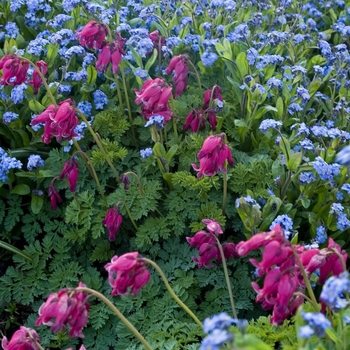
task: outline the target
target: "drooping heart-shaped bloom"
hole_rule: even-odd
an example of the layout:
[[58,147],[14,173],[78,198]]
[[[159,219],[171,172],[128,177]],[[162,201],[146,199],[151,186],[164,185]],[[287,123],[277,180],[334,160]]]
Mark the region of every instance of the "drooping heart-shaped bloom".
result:
[[174,73],[173,78],[174,83],[175,87],[175,92],[174,96],[175,98],[181,95],[182,93],[186,88],[188,81],[188,74],[189,70],[187,64],[187,55],[178,55],[180,56],[175,56],[171,59],[169,64],[167,68],[165,69],[165,73],[168,74]]
[[197,155],[200,162],[199,168],[194,164],[191,166],[198,172],[197,177],[199,178],[203,176],[213,176],[220,171],[226,172],[225,165],[226,160],[231,167],[234,163],[231,152],[228,146],[224,141],[223,134],[218,135],[212,135],[206,138],[200,151]]
[[[56,333],[60,331],[65,331],[67,326],[70,330],[69,335],[71,337],[84,337],[82,330],[86,324],[88,319],[88,313],[90,305],[87,301],[87,294],[84,292],[66,289],[61,290],[57,293],[50,294],[47,300],[39,309],[39,317],[36,322],[36,326],[45,325],[49,325],[52,331]],[[86,287],[81,281],[77,287]]]
[[55,105],[51,105],[45,110],[31,121],[31,125],[44,124],[44,133],[42,137],[42,142],[49,144],[52,136],[56,137],[57,141],[59,142],[63,139],[71,140],[74,137],[78,136],[74,130],[78,123],[78,119],[76,115],[75,108],[75,103],[72,99],[67,99],[67,100],[60,102],[57,107]]
[[148,34],[148,36],[151,40],[155,49],[157,49],[158,53],[158,56],[162,54],[162,46],[166,45],[165,44],[165,37],[159,35],[159,31],[157,30],[154,31]]
[[164,79],[160,78],[154,79],[148,79],[142,86],[140,91],[134,90],[136,95],[135,104],[142,104],[141,114],[144,116],[147,121],[153,116],[157,115],[161,115],[164,119],[164,124],[171,119],[172,112],[168,103],[171,95],[172,88],[167,85]]
[[77,37],[79,40],[81,46],[85,46],[91,49],[97,49],[95,50],[101,49],[105,42],[105,39],[108,33],[107,25],[95,21],[91,21],[87,23],[81,31],[77,33]]
[[102,222],[102,224],[106,226],[109,232],[109,239],[110,241],[114,241],[116,233],[119,229],[121,225],[123,220],[122,216],[119,211],[119,207],[116,205],[115,207],[109,208],[105,217]]
[[[42,80],[37,70],[35,68],[34,70],[32,80],[28,82],[29,84],[33,85],[34,90],[34,94],[37,94],[38,90],[40,87],[42,83]],[[35,62],[40,72],[44,75],[47,73],[48,69],[46,62],[42,61]]]
[[115,255],[112,259],[111,262],[106,264],[105,267],[109,274],[109,283],[113,289],[111,294],[112,296],[118,294],[122,295],[131,294],[135,296],[137,295],[142,287],[148,283],[150,277],[150,273],[145,262],[142,259],[138,252],[130,252],[132,253],[127,253],[119,257]]
[[15,332],[12,336],[10,341],[4,336],[2,340],[2,348],[5,350],[39,350],[37,343],[42,343],[36,331],[33,329],[22,326],[20,326],[20,329]]
[[61,196],[60,196],[58,191],[54,186],[54,179],[50,184],[48,188],[48,195],[50,199],[51,205],[51,210],[56,210],[57,208],[57,202],[62,202]]
[[291,316],[303,302],[303,298],[295,292],[303,293],[305,289],[305,283],[301,269],[305,271],[308,277],[318,268],[320,271],[319,283],[324,283],[325,280],[331,273],[336,276],[343,272],[344,268],[338,254],[342,255],[345,262],[347,258],[347,253],[341,249],[330,237],[328,247],[320,250],[315,248],[307,250],[306,247],[299,245],[292,245],[290,241],[286,238],[281,225],[275,225],[271,231],[255,234],[248,241],[239,243],[236,248],[239,255],[244,256],[253,250],[263,248],[262,261],[260,262],[255,259],[250,260],[253,265],[257,267],[257,273],[259,277],[265,275],[262,289],[256,282],[252,283],[253,288],[257,293],[256,302],[262,302],[262,307],[267,310],[274,310],[270,321],[275,325],[282,324],[284,320]]
[[205,114],[203,110],[200,110],[192,109],[190,113],[188,115],[186,119],[185,123],[182,130],[186,131],[190,128],[192,132],[196,132],[199,130],[204,130],[205,128],[205,118],[204,114]]
[[123,49],[126,40],[117,32],[116,35],[116,39],[111,43],[107,43],[103,46],[101,51],[98,56],[96,64],[96,70],[99,72],[106,72],[107,67],[111,62],[112,66],[112,73],[117,74],[118,72],[119,64],[122,58],[122,55],[125,55],[125,51]]
[[75,192],[76,188],[76,185],[78,177],[79,172],[78,171],[78,164],[75,158],[74,157],[64,163],[64,166],[59,178],[62,179],[66,176],[69,184],[69,188],[71,192]]
[[1,58],[0,63],[0,69],[2,69],[2,76],[0,80],[0,85],[19,85],[27,81],[27,72],[30,64],[22,60],[14,54],[10,55],[5,55]]
[[[191,259],[197,263],[199,268],[205,267],[209,268],[213,266],[210,262],[211,260],[216,259],[218,264],[222,263],[222,259],[218,244],[216,237],[223,233],[222,229],[219,223],[214,220],[210,219],[203,219],[202,222],[206,224],[206,230],[202,230],[198,232],[192,237],[186,237],[187,240],[191,247],[197,247],[199,255],[199,260],[196,256]],[[237,258],[238,254],[234,243],[227,243],[222,244],[224,256],[227,259],[232,257]]]

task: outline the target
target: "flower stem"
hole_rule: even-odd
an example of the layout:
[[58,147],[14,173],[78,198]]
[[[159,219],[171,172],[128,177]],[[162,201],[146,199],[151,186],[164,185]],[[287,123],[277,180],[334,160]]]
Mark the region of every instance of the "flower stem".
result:
[[136,173],[132,172],[133,171],[129,171],[123,174],[126,176],[129,175],[129,174],[134,176],[136,179],[138,183],[141,194],[144,195],[145,193],[143,187],[139,178]]
[[230,299],[232,310],[234,318],[238,319],[237,318],[237,314],[236,310],[233,296],[232,289],[228,273],[226,261],[222,247],[222,246],[218,238],[214,233],[213,235],[217,242],[220,253],[222,260],[223,267],[226,281]]
[[115,81],[117,89],[118,98],[121,111],[124,113],[124,108],[122,99],[120,86],[119,83],[117,74],[115,74],[114,77],[115,77]]
[[42,73],[41,72],[39,68],[30,60],[26,58],[22,57],[20,57],[20,59],[26,62],[27,62],[36,70],[40,77],[47,91],[47,92],[51,99],[54,105],[57,107],[57,103],[56,100],[53,95],[47,83],[46,79]]
[[104,149],[104,148],[100,140],[100,139],[94,131],[88,122],[84,114],[78,109],[76,109],[76,110],[81,117],[82,119],[85,123],[89,131],[93,137],[97,145],[107,162],[111,168],[117,180],[118,181],[119,181],[119,177],[118,173],[113,164],[110,158]]
[[73,137],[73,141],[76,146],[78,149],[78,151],[74,152],[73,156],[78,153],[82,155],[85,162],[92,176],[96,182],[98,188],[102,198],[106,201],[106,198],[103,191],[97,175],[94,167],[90,159],[86,153],[81,150],[76,140]]
[[122,77],[122,81],[124,90],[128,112],[132,135],[134,142],[135,147],[137,148],[137,142],[134,129],[130,103],[128,94],[125,76],[124,69],[123,61],[121,61],[120,64],[120,69]]
[[299,267],[301,273],[303,277],[304,282],[309,294],[310,300],[311,298],[311,303],[317,313],[320,311],[320,308],[318,304],[315,296],[310,283],[310,280],[309,280],[303,265],[298,254],[295,249],[293,245],[291,243],[291,248],[294,256],[296,260]]
[[190,64],[194,71],[198,82],[199,87],[202,91],[202,86],[200,76],[195,66],[192,62],[190,58],[187,55],[187,62]]
[[153,261],[146,258],[142,258],[143,261],[153,266],[157,271],[161,277],[168,291],[176,302],[180,305],[183,309],[200,327],[202,330],[202,324],[199,320],[193,313],[179,298],[174,292],[171,287],[166,277],[160,267]]
[[137,231],[138,231],[138,227],[135,222],[131,214],[130,210],[125,201],[119,201],[117,204],[118,207],[119,203],[123,203],[126,210],[131,221],[133,225],[136,230]]
[[152,348],[149,344],[144,338],[138,331],[118,309],[113,303],[102,294],[92,289],[85,287],[79,287],[74,289],[77,291],[86,292],[98,298],[106,304],[114,313],[124,324],[139,340],[147,350],[152,350]]
[[[176,119],[172,116],[173,127],[175,139],[175,141],[178,145],[179,141],[178,138],[178,134],[176,122]],[[171,95],[170,99],[171,101],[172,109],[173,115],[175,111],[175,105],[173,95]]]
[[36,342],[36,340],[32,338],[32,339],[35,343],[35,344],[38,348],[40,350],[45,350],[38,342],[37,340]]
[[227,160],[226,160],[224,164],[224,167],[226,170],[223,174],[223,197],[222,212],[225,217],[226,206],[227,198]]

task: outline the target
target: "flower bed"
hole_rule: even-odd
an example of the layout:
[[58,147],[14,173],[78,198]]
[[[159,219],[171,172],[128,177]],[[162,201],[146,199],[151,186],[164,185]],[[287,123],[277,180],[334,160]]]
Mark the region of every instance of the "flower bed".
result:
[[349,283],[346,264],[349,250],[350,148],[349,63],[350,7],[343,1],[247,1],[217,0],[178,2],[61,0],[13,0],[0,3],[0,138],[0,244],[4,267],[0,281],[0,306],[4,349],[80,348],[93,349],[218,349],[222,348],[347,349],[350,335],[348,301]]

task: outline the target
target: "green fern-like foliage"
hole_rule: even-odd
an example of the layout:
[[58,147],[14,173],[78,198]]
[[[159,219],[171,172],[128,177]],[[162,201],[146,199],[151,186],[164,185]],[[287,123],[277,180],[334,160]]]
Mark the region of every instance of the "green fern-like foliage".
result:
[[262,316],[257,319],[250,321],[247,329],[247,333],[254,334],[258,338],[262,340],[267,344],[273,346],[274,348],[288,350],[294,350],[298,349],[298,345],[294,323],[290,320],[285,320],[283,324],[277,327],[273,326],[270,322],[271,316],[266,317]]
[[95,131],[100,134],[105,138],[112,138],[117,142],[119,142],[124,133],[128,130],[130,126],[127,120],[127,116],[117,107],[105,110],[97,114],[92,125]]

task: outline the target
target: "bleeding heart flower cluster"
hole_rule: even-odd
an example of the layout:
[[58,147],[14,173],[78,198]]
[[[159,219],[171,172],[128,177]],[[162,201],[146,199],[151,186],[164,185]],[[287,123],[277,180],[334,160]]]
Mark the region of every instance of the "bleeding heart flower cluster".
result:
[[113,207],[108,209],[107,213],[105,217],[102,222],[102,224],[106,226],[109,232],[109,239],[110,241],[114,241],[116,233],[119,229],[122,223],[123,219],[121,213],[120,215],[118,204]]
[[3,337],[1,345],[4,350],[39,350],[38,342],[40,345],[41,341],[36,331],[30,328],[25,327],[21,325],[20,329],[15,332],[9,342],[5,336]]
[[170,120],[172,115],[172,111],[170,110],[169,101],[172,92],[172,88],[167,85],[164,79],[160,78],[153,79],[148,79],[142,86],[140,91],[134,90],[136,95],[135,104],[142,104],[141,113],[147,121],[154,115],[159,115],[163,116],[164,120],[164,125]]
[[55,137],[59,143],[62,139],[62,138],[70,140],[74,137],[78,136],[74,130],[78,123],[78,119],[76,115],[75,108],[75,102],[71,99],[67,99],[61,102],[56,106],[52,104],[44,111],[31,121],[32,126],[39,124],[44,124],[44,133],[42,137],[42,141],[47,144],[49,144],[51,140],[51,137]]
[[204,130],[206,121],[208,121],[211,127],[212,131],[216,130],[217,121],[216,116],[217,111],[221,109],[223,105],[223,99],[221,93],[221,89],[218,85],[214,85],[214,87],[205,91],[204,96],[204,101],[201,110],[193,109],[188,115],[185,123],[182,130],[186,131],[190,128],[192,132],[196,132],[199,130]]
[[[65,331],[66,326],[70,327],[69,337],[84,337],[82,330],[86,324],[88,319],[88,313],[90,305],[87,301],[88,298],[86,293],[78,291],[66,289],[62,289],[57,293],[50,294],[47,300],[39,309],[39,317],[36,322],[36,326],[45,325],[49,325],[52,331],[56,333],[60,331]],[[86,287],[81,281],[77,287]]]
[[105,24],[94,21],[90,21],[81,31],[77,33],[77,37],[80,41],[80,45],[85,46],[91,49],[100,50],[96,64],[96,70],[99,72],[105,72],[108,66],[111,62],[112,66],[112,70],[113,74],[117,74],[120,61],[121,61],[122,55],[125,55],[125,50],[124,52],[123,47],[126,41],[117,31],[116,34],[116,38],[111,42],[107,42],[105,39],[108,34],[108,29]]
[[[302,267],[306,272],[308,277],[318,269],[320,270],[319,284],[324,283],[330,274],[337,276],[344,271],[343,265],[338,255],[340,253],[345,261],[348,255],[330,237],[328,247],[320,250],[316,248],[308,250],[304,247],[299,245],[292,246],[289,240],[286,239],[281,225],[276,225],[271,231],[257,234],[245,242],[240,242],[236,247],[237,251],[240,256],[245,256],[251,251],[256,249],[263,248],[262,261],[258,262],[255,258],[249,260],[257,269],[257,276],[265,276],[262,289],[256,282],[252,282],[252,286],[258,294],[256,300],[258,302],[262,302],[262,307],[267,310],[273,309],[273,314],[271,318],[271,323],[278,325],[282,324],[285,319],[296,312],[297,308],[304,302],[303,297],[295,292],[303,293],[305,290],[305,283],[301,271]],[[301,267],[298,260],[300,260]]]
[[[217,237],[221,234],[223,234],[220,224],[214,220],[207,219],[203,219],[202,222],[206,224],[206,230],[202,230],[198,232],[192,237],[186,237],[187,240],[191,247],[197,247],[199,254],[199,260],[196,256],[191,258],[197,263],[199,268],[205,267],[209,268],[214,266],[210,262],[211,260],[216,259],[218,264],[222,263],[222,259],[218,245]],[[226,259],[232,257],[237,258],[238,256],[235,245],[234,243],[223,243],[222,246],[223,252]]]
[[173,78],[174,83],[175,87],[175,92],[174,96],[175,98],[181,95],[183,91],[185,91],[188,81],[188,74],[189,70],[188,69],[187,62],[188,56],[186,55],[178,55],[180,56],[175,56],[171,59],[169,64],[167,68],[165,69],[165,73],[168,74],[174,73]]
[[112,258],[111,263],[106,263],[105,268],[109,274],[109,283],[113,289],[111,295],[113,296],[117,294],[122,295],[131,294],[135,296],[137,295],[142,287],[148,283],[150,277],[150,273],[145,262],[142,259],[138,252],[131,252],[123,255],[119,257],[115,256]]
[[219,135],[212,135],[206,138],[203,144],[202,148],[197,155],[198,159],[200,160],[200,164],[199,168],[194,164],[191,166],[198,172],[197,177],[199,178],[203,176],[213,176],[220,171],[226,172],[225,165],[226,160],[231,167],[234,163],[230,149],[224,140],[224,133]]

